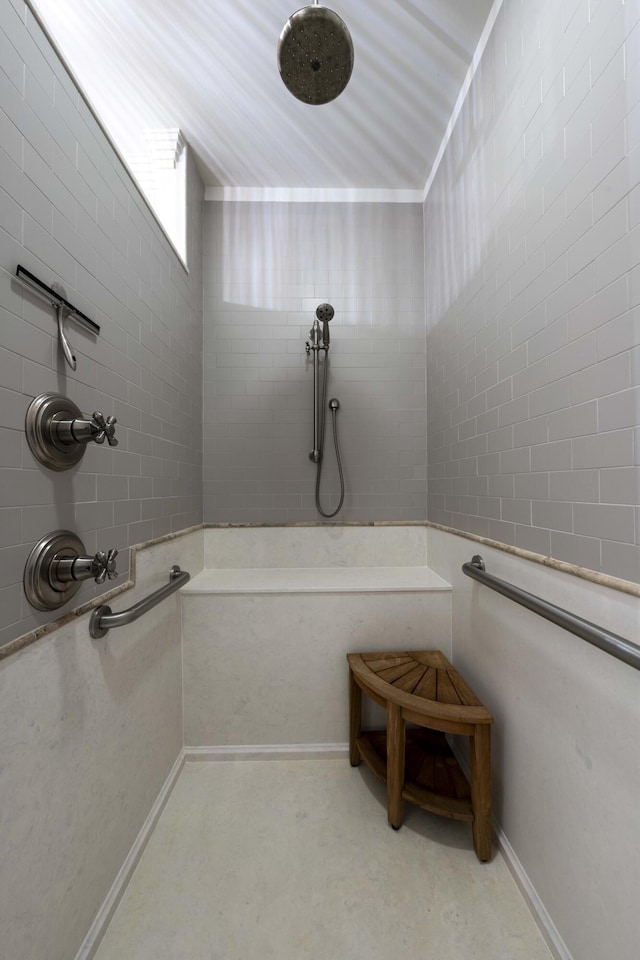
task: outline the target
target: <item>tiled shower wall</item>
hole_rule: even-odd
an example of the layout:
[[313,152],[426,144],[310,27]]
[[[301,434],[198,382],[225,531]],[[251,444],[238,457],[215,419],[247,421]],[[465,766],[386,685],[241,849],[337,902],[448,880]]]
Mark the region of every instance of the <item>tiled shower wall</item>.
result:
[[[314,503],[315,467],[307,457],[313,446],[312,367],[304,354],[317,304],[328,300],[333,306],[328,397],[339,398],[338,427],[347,495],[337,520],[423,520],[426,512],[424,270],[422,211],[420,204],[263,203],[214,201],[205,203],[204,278],[204,484],[206,521],[287,521],[319,519]],[[326,512],[338,504],[338,483],[329,415],[320,499]]]
[[[27,553],[40,537],[57,528],[70,528],[81,536],[88,550],[118,547],[121,581],[126,578],[129,545],[201,522],[201,352],[202,318],[201,230],[202,186],[193,161],[189,162],[188,268],[186,272],[28,8],[18,0],[0,1],[0,645],[58,615],[34,612],[23,597],[22,576]],[[65,394],[87,414],[97,410],[117,417],[117,448],[90,446],[78,467],[58,475],[38,464],[24,439],[24,417],[31,398],[45,391]],[[59,350],[54,310],[14,280],[16,265],[22,264],[47,284],[62,282],[69,300],[102,327],[96,340],[69,321],[68,334],[79,359],[75,374],[66,365]],[[87,600],[97,588],[85,583],[75,602]]]
[[631,580],[640,580],[640,32],[640,3],[615,0],[505,0],[425,208],[428,369],[429,519]]

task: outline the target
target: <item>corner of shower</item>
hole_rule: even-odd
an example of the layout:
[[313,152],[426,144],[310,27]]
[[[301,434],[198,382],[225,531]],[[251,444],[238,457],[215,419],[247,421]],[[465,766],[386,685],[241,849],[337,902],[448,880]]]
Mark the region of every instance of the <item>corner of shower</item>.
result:
[[[323,518],[330,519],[336,516],[342,508],[344,501],[345,485],[338,439],[337,424],[337,415],[340,408],[339,400],[334,397],[327,404],[326,400],[329,365],[329,351],[330,343],[329,322],[333,319],[335,312],[333,306],[328,303],[322,303],[317,308],[306,346],[307,358],[312,357],[313,369],[313,447],[309,454],[309,458],[316,466],[315,502],[317,510]],[[322,508],[320,497],[320,488],[324,448],[327,407],[331,411],[334,445],[340,485],[340,498],[335,510],[328,512]],[[320,351],[325,351],[320,373]]]

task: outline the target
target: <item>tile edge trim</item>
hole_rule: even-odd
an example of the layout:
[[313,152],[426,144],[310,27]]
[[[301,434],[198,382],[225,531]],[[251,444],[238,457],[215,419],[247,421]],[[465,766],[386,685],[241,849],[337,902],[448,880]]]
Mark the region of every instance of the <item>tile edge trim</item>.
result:
[[225,745],[193,746],[184,746],[185,762],[219,762],[257,760],[287,760],[308,759],[323,760],[348,758],[349,750],[348,743],[292,744]]
[[434,529],[470,540],[556,570],[636,597],[640,597],[640,584],[544,555],[527,550],[466,531],[429,521],[367,521],[329,522],[314,521],[272,522],[229,522],[203,523],[204,529],[228,529],[346,527],[350,528],[367,527],[423,527],[427,529]]
[[377,527],[424,527],[429,524],[423,520],[382,521],[305,521],[261,522],[257,521],[235,522],[211,522],[203,524],[204,529],[233,529],[280,528],[332,528],[341,527],[354,528]]
[[[526,904],[541,935],[554,960],[574,960],[531,880],[509,841],[501,825],[494,814],[492,818],[492,827],[495,841],[516,886]],[[455,742],[450,742],[451,749],[468,779],[470,779],[470,768],[466,757]]]
[[470,540],[550,568],[635,597],[640,597],[640,584],[586,568],[547,556],[539,554],[508,544],[468,532],[427,521],[424,526],[430,529],[434,529]]
[[531,913],[535,922],[546,945],[555,960],[573,960],[573,959],[549,913],[539,896],[533,884],[500,825],[495,819],[493,824],[498,846],[514,882]]
[[150,540],[130,547],[130,579],[112,590],[94,598],[62,616],[10,641],[0,648],[0,662],[28,647],[56,630],[100,605],[110,601],[136,585],[137,554],[146,549],[190,534],[199,530],[222,529],[293,528],[354,527],[420,527],[437,530],[488,546],[492,548],[634,597],[640,598],[640,584],[576,565],[465,531],[428,521],[357,521],[328,523],[316,521],[296,522],[285,523],[236,522],[203,523]]
[[202,529],[204,525],[200,524],[172,533],[163,535],[159,537],[130,547],[130,576],[129,580],[106,592],[85,602],[67,613],[40,626],[35,629],[12,640],[0,647],[0,662],[26,648],[55,631],[99,606],[109,602],[136,586],[137,574],[137,554],[144,550],[179,538]]
[[136,868],[185,763],[185,751],[182,747],[147,816],[108,893],[92,922],[80,948],[74,960],[92,960],[123,896],[127,886]]

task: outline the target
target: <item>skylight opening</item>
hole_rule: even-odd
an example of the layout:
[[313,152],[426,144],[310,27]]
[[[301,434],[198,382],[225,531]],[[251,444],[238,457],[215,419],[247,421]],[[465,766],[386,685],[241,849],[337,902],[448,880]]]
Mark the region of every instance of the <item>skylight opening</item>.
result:
[[186,265],[186,167],[187,144],[180,130],[173,129],[148,129],[141,131],[145,148],[139,153],[124,156],[139,186],[165,230],[180,257]]

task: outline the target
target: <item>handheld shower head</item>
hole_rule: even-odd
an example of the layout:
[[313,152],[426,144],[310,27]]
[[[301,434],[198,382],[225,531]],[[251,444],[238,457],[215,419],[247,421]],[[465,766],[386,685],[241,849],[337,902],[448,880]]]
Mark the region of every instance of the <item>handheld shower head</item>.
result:
[[317,307],[316,311],[316,315],[319,320],[324,323],[330,321],[334,316],[335,311],[331,304],[327,303],[322,303]]
[[335,311],[331,304],[327,303],[323,303],[318,306],[316,310],[316,317],[323,325],[323,331],[322,335],[325,348],[328,348],[330,342],[329,325],[328,327],[329,322],[334,316]]

